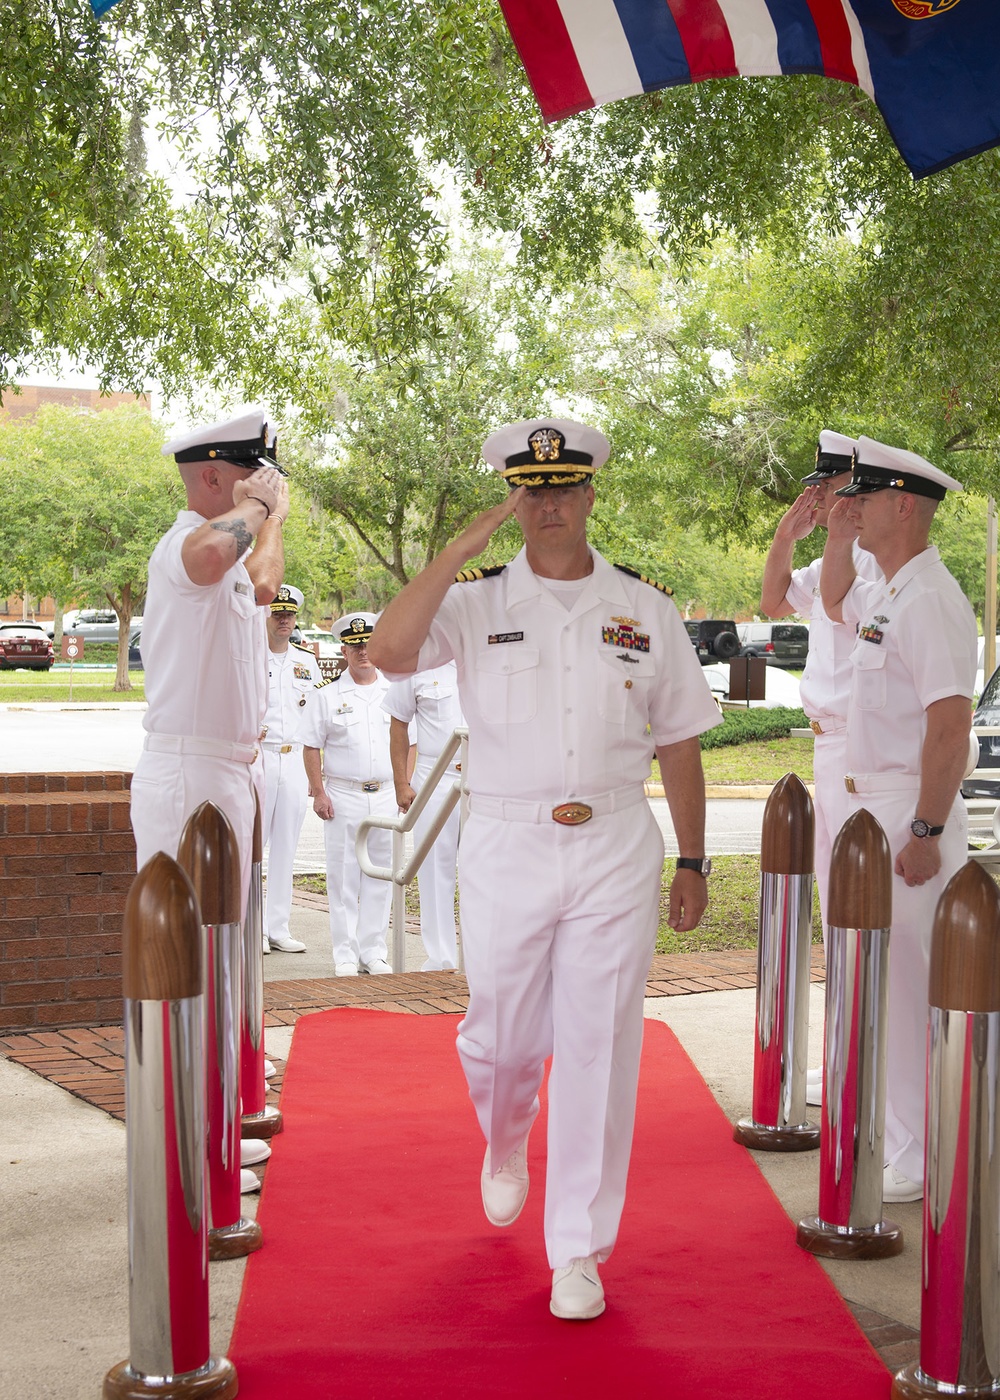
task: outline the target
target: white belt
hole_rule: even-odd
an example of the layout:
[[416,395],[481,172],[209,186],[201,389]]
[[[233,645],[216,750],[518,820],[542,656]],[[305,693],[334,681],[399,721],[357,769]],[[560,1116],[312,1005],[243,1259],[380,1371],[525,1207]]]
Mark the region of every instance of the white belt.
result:
[[821,720],[810,720],[810,726],[815,736],[825,736],[843,733],[846,729],[846,720],[832,717],[825,717]]
[[258,747],[253,744],[243,744],[198,737],[150,733],[145,736],[144,747],[148,751],[217,758],[245,764],[252,764],[258,756]]
[[325,777],[325,782],[331,786],[343,790],[358,790],[368,793],[376,792],[389,785],[390,780],[356,780],[331,776]]
[[886,773],[882,774],[849,774],[844,777],[845,788],[849,793],[862,794],[876,794],[881,792],[918,791],[921,784],[920,775],[904,773]]
[[286,754],[301,751],[302,744],[283,744],[276,742],[272,742],[262,741],[260,746],[265,750],[282,754]]
[[[621,789],[592,798],[574,799],[558,804],[479,794],[472,794],[470,798],[470,811],[474,814],[521,822],[536,823],[555,822],[566,825],[579,825],[593,817],[605,815],[635,805],[645,800],[644,786],[639,785]],[[573,816],[572,809],[589,809],[586,815]]]

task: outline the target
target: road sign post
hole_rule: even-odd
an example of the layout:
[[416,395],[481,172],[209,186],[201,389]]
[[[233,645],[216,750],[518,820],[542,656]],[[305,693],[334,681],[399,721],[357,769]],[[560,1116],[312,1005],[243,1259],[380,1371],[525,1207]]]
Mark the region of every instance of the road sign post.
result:
[[70,662],[69,698],[72,703],[73,675],[73,665],[76,660],[82,660],[85,642],[82,637],[64,634],[62,639],[61,652],[62,657]]

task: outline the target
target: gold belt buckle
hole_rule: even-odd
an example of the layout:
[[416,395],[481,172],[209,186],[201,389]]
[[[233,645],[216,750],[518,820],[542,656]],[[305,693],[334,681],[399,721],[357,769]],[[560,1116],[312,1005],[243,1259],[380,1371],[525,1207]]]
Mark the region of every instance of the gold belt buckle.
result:
[[812,720],[810,723],[810,727],[814,735],[823,735],[823,730],[818,721]]
[[462,767],[461,763],[456,763],[454,766],[456,772],[462,772]]
[[852,794],[856,793],[856,788],[854,778],[851,776],[845,776],[844,783],[845,781],[845,787],[847,792]]
[[282,754],[286,754],[291,752],[293,747],[290,743],[286,745],[282,745],[279,751]]
[[593,811],[591,807],[582,803],[567,802],[552,809],[552,820],[560,824],[573,826],[585,823],[593,817]]

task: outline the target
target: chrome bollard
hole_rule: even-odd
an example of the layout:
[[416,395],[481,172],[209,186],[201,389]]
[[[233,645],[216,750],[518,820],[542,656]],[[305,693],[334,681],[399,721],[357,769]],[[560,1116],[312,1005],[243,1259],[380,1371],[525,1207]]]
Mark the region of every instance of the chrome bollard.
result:
[[242,932],[242,960],[243,990],[240,1026],[240,1064],[241,1132],[243,1137],[268,1139],[282,1130],[282,1112],[266,1103],[265,1056],[264,1047],[263,966],[262,823],[259,797],[255,794],[256,807],[253,831],[252,859],[246,915]]
[[765,808],[762,835],[753,1097],[751,1118],[738,1121],[733,1137],[746,1147],[772,1151],[805,1151],[819,1146],[820,1130],[806,1120],[806,1069],[813,891],[814,811],[808,792],[797,775],[787,774],[774,786]]
[[888,1014],[888,978],[892,891],[892,857],[883,829],[869,811],[861,809],[846,821],[833,845],[829,886],[823,1096],[818,1216],[804,1218],[797,1227],[797,1244],[815,1254],[838,1259],[889,1258],[903,1251],[903,1231],[882,1216],[882,1198]]
[[241,1216],[240,1161],[239,1039],[242,993],[242,938],[240,918],[240,863],[237,838],[226,816],[212,802],[203,802],[184,826],[177,859],[189,874],[200,906],[205,947],[206,987],[206,1038],[209,1202],[210,1206],[209,1255],[211,1259],[241,1257],[259,1248],[263,1238],[257,1221]]
[[200,913],[191,882],[176,861],[160,851],[143,866],[128,893],[123,922],[123,974],[127,1140],[130,1357],[106,1373],[102,1392],[104,1400],[134,1400],[148,1396],[226,1400],[238,1393],[237,1373],[229,1359],[210,1355],[207,1238],[203,954]]
[[895,1375],[892,1400],[912,1400],[959,1395],[968,1400],[1000,1396],[1000,1137],[1000,895],[992,878],[971,860],[949,880],[938,903],[932,936],[930,969],[920,1357]]

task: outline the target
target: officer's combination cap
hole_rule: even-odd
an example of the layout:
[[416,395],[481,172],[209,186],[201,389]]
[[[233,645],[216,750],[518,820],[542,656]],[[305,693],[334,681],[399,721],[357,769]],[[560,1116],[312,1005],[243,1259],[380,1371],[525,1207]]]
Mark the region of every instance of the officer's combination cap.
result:
[[222,422],[193,430],[170,441],[162,449],[163,455],[174,455],[176,463],[222,461],[250,470],[266,467],[273,468],[287,476],[276,457],[276,430],[268,423],[264,409],[243,409],[239,414]]
[[538,418],[509,425],[493,433],[485,442],[482,449],[485,460],[503,476],[512,490],[522,486],[532,489],[566,486],[590,482],[594,474],[607,460],[610,454],[610,442],[599,430],[573,421],[554,418]]
[[342,647],[358,645],[362,643],[366,643],[371,636],[379,614],[363,612],[345,616],[335,623],[332,628],[334,635],[340,639]]
[[852,496],[890,489],[895,489],[941,501],[949,490],[961,491],[963,485],[917,454],[861,436],[857,441],[851,483],[837,491],[837,496]]
[[814,471],[802,479],[801,485],[811,485],[852,470],[853,456],[856,446],[855,440],[833,431],[824,429],[820,433],[816,454]]
[[282,584],[270,605],[271,614],[278,614],[292,612],[297,612],[304,602],[304,596],[300,590],[290,585]]

